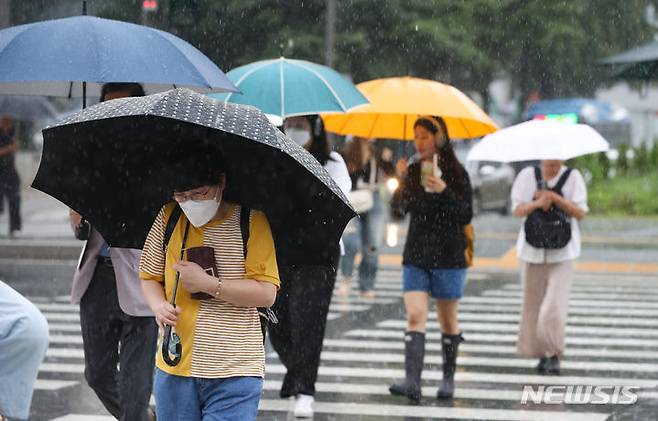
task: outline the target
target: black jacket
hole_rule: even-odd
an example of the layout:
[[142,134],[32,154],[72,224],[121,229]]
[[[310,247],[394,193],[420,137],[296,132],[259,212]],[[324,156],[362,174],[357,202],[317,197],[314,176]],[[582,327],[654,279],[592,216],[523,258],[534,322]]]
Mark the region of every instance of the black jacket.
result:
[[446,189],[441,193],[426,193],[420,182],[420,163],[415,163],[409,166],[407,175],[394,195],[391,204],[394,215],[399,216],[410,213],[410,221],[408,233],[403,256],[403,265],[413,265],[426,269],[440,269],[467,268],[464,254],[466,243],[464,232],[464,225],[469,224],[472,218],[472,193],[470,181],[467,172],[463,169],[463,180],[459,180],[459,188],[455,189],[455,182],[443,177],[447,184]]

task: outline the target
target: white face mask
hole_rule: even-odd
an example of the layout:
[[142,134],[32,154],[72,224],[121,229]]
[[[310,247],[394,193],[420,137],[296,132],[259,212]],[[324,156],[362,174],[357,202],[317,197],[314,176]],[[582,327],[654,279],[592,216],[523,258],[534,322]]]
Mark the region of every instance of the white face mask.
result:
[[198,228],[208,223],[216,214],[221,201],[221,196],[219,201],[215,199],[201,200],[186,200],[183,202],[179,203],[182,210],[191,224]]
[[292,128],[287,128],[284,133],[292,140],[299,145],[303,147],[309,141],[311,137],[310,132],[304,129]]

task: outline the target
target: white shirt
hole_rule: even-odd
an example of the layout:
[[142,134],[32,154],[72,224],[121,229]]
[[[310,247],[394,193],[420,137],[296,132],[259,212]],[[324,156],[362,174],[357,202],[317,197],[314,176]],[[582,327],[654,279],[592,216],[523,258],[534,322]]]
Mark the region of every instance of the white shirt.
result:
[[351,190],[352,184],[347,167],[342,156],[338,153],[334,151],[330,151],[330,158],[324,166],[325,169],[336,183],[347,198]]
[[[336,183],[347,198],[352,188],[352,184],[347,167],[342,156],[338,153],[334,151],[330,151],[330,158],[324,166],[325,169]],[[345,254],[344,244],[341,237],[339,244],[341,256]]]
[[[536,248],[527,243],[525,236],[524,225],[522,223],[517,242],[517,256],[523,261],[530,263],[553,263],[576,259],[580,256],[581,248],[581,239],[577,218],[571,217],[571,238],[568,244],[560,249],[542,249]],[[537,189],[533,166],[524,169],[516,176],[511,192],[512,206],[514,210],[520,205],[531,202]],[[587,204],[587,191],[585,182],[580,172],[573,168],[562,189],[562,195],[568,200],[574,203],[585,212],[589,211]],[[563,165],[558,174],[547,182],[548,188],[553,188],[567,168]]]

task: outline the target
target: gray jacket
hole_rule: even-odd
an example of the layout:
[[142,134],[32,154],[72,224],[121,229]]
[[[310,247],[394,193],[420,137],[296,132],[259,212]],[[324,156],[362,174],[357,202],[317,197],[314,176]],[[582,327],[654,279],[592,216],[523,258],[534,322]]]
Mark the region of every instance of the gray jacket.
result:
[[[154,316],[146,302],[143,295],[139,275],[139,263],[141,251],[137,249],[119,248],[109,248],[116,279],[118,300],[121,308],[126,314],[133,316]],[[83,247],[78,265],[74,275],[71,294],[71,302],[77,305],[89,286],[95,270],[99,254],[104,241],[103,237],[92,227],[89,239]]]

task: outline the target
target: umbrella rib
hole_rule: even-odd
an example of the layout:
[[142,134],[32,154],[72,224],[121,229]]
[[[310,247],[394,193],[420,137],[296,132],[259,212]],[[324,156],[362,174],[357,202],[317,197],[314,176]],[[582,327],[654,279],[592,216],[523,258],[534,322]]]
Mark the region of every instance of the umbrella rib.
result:
[[471,133],[468,128],[466,124],[464,123],[464,119],[460,118],[458,119],[460,123],[464,129],[468,137],[471,138]]
[[372,138],[373,137],[373,133],[375,129],[377,122],[381,114],[380,113],[376,113],[378,114],[375,114],[375,119],[371,127],[368,138]]
[[[344,112],[348,110],[347,108],[336,92],[333,88],[321,74],[315,70],[298,61],[297,60],[294,64],[305,69],[318,77],[331,93],[339,104],[339,105]],[[362,105],[364,104],[359,104]]]
[[280,60],[280,88],[281,114],[281,118],[285,120],[285,101],[284,86],[285,88],[284,81],[284,66],[285,58],[281,57]]

